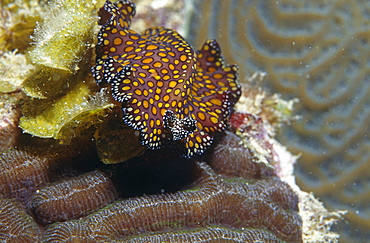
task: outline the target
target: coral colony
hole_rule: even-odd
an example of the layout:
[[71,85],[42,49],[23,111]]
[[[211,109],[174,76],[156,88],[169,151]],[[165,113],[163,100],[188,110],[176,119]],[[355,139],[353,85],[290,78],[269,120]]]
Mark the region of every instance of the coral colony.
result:
[[[142,35],[130,29],[131,20],[135,14],[135,6],[131,1],[106,2],[99,12],[101,29],[97,36],[96,60],[93,65],[93,45],[87,45],[97,24],[94,4],[71,1],[54,3],[49,10],[52,20],[60,9],[76,19],[56,29],[58,33],[65,33],[68,51],[74,45],[76,49],[69,63],[57,53],[64,54],[57,34],[47,27],[47,20],[35,30],[35,45],[28,56],[33,66],[20,91],[14,92],[24,106],[15,106],[12,118],[5,119],[11,132],[0,130],[0,143],[2,152],[0,156],[0,241],[11,242],[216,242],[230,240],[236,242],[302,242],[302,221],[298,211],[298,196],[289,185],[278,177],[276,153],[272,135],[267,131],[272,127],[270,120],[277,123],[276,112],[270,112],[268,116],[243,112],[234,113],[234,109],[246,96],[253,97],[252,92],[242,92],[237,79],[237,66],[225,64],[216,40],[208,40],[197,53],[176,31],[162,27],[148,28]],[[76,28],[80,22],[91,29]],[[14,137],[11,144],[3,142],[9,140],[9,134]],[[40,38],[50,31],[49,38]],[[18,131],[18,122],[24,133]]]

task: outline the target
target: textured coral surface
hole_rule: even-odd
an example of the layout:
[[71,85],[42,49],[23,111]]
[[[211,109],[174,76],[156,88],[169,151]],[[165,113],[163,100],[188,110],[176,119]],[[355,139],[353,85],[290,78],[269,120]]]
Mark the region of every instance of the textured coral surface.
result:
[[[101,207],[106,205],[116,199],[117,193],[111,180],[106,174],[97,170],[75,177],[56,182],[50,185],[37,190],[28,201],[28,209],[33,212],[38,221],[43,224],[72,219],[76,219],[86,215]],[[73,208],[68,201],[77,202]]]
[[[10,206],[4,206],[0,213],[0,231],[4,231],[0,239],[5,241],[24,235],[35,239],[42,238],[46,242],[74,242],[78,240],[85,242],[108,242],[114,240],[123,241],[130,240],[134,242],[148,239],[160,241],[164,240],[183,239],[189,242],[191,239],[220,240],[229,238],[234,241],[248,240],[302,242],[301,218],[298,213],[298,197],[289,186],[274,175],[273,168],[259,162],[250,150],[240,145],[241,139],[232,132],[227,132],[220,141],[220,144],[208,152],[209,162],[214,170],[204,162],[184,159],[169,151],[149,151],[142,156],[121,164],[110,166],[104,166],[90,148],[89,143],[78,142],[78,144],[64,145],[55,144],[53,140],[35,139],[46,146],[32,147],[21,145],[17,148],[2,153],[0,159],[1,176],[0,185],[1,197],[17,199],[19,202],[0,199],[1,203],[15,202]],[[255,169],[235,171],[238,166],[242,168],[249,165]],[[9,221],[9,213],[14,214],[18,221]],[[244,153],[249,153],[253,159],[247,159]],[[127,198],[110,203],[118,197]],[[21,231],[13,231],[15,227],[19,227]],[[15,206],[19,209],[7,209]],[[223,162],[229,157],[228,163]],[[225,151],[226,143],[229,149]]]
[[297,154],[302,152],[296,171],[298,184],[306,191],[312,191],[331,208],[347,209],[346,222],[338,225],[343,242],[360,242],[370,238],[370,198],[368,193],[370,168],[369,144],[370,96],[370,34],[370,2],[362,0],[350,1],[294,1],[290,0],[276,1],[269,0],[235,1],[206,0],[208,1],[197,1],[191,24],[199,27],[190,29],[188,36],[193,45],[199,45],[205,37],[217,38],[221,46],[229,46],[224,54],[228,62],[240,64],[240,77],[248,76],[258,70],[267,72],[266,83],[273,92],[281,93],[286,97],[299,97],[301,109],[297,111],[303,118],[294,123],[292,128],[283,129],[279,137],[283,144],[287,145],[290,150]]
[[41,232],[39,228],[32,218],[27,214],[25,210],[20,204],[14,200],[10,199],[6,199],[0,198],[0,238],[2,242],[38,242],[41,237]]
[[196,179],[197,189],[186,191],[153,195],[145,197],[132,198],[115,202],[102,210],[78,221],[72,221],[56,224],[47,229],[45,239],[52,242],[61,235],[67,239],[74,237],[89,238],[101,241],[117,239],[131,235],[142,234],[148,232],[162,232],[179,229],[201,227],[212,225],[221,225],[229,228],[240,229],[244,227],[256,227],[268,229],[274,233],[277,237],[289,242],[299,242],[301,238],[300,217],[297,213],[297,197],[286,184],[282,183],[279,179],[263,180],[247,183],[243,181],[228,182],[220,180],[205,163],[197,163],[195,167],[196,172],[200,174]]
[[0,138],[7,138],[5,139],[0,139],[0,152],[11,148],[17,144],[17,138],[20,133],[22,129],[18,128],[19,118],[21,114],[19,107],[18,101],[24,96],[19,93],[15,93],[11,94],[0,94]]

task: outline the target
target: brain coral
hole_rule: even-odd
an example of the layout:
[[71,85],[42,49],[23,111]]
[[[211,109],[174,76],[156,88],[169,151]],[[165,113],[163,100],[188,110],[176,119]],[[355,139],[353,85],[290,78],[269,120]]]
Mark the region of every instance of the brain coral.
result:
[[31,216],[27,214],[24,208],[19,203],[12,199],[6,199],[0,197],[0,242],[38,242],[41,238],[41,231],[37,224],[32,220]]
[[[118,201],[97,212],[77,221],[70,221],[54,224],[45,231],[45,242],[55,242],[59,239],[88,239],[101,242],[122,239],[131,235],[137,235],[154,232],[160,233],[159,238],[161,234],[169,230],[174,230],[203,227],[215,225],[223,226],[232,229],[240,229],[248,227],[265,229],[276,235],[271,239],[281,239],[288,242],[301,242],[301,220],[297,212],[298,199],[288,185],[276,178],[246,182],[242,180],[231,181],[223,180],[217,175],[212,170],[206,163],[197,163],[195,168],[197,188],[188,191],[160,194],[134,198]],[[246,239],[248,231],[240,232]],[[176,233],[170,237],[177,237]]]
[[[272,168],[266,168],[266,164],[257,162],[257,157],[251,160],[244,156],[249,150],[240,146],[240,139],[233,132],[227,132],[218,146],[208,152],[212,168],[204,162],[197,162],[183,158],[170,151],[148,151],[142,156],[120,164],[109,166],[99,163],[97,155],[91,152],[91,144],[78,141],[70,145],[60,145],[53,140],[33,138],[23,134],[20,139],[22,143],[32,143],[34,147],[22,145],[1,154],[2,173],[0,182],[1,196],[16,199],[23,203],[40,224],[38,225],[26,212],[25,207],[18,202],[9,211],[5,205],[0,212],[0,225],[10,225],[0,229],[5,240],[10,236],[19,237],[14,229],[19,228],[22,236],[32,238],[34,243],[40,239],[44,242],[72,242],[79,240],[84,242],[129,241],[155,240],[160,241],[182,239],[190,241],[197,239],[207,241],[230,239],[236,242],[250,239],[262,241],[281,242],[302,242],[301,218],[298,213],[298,197],[288,185],[277,177]],[[227,143],[230,150],[217,152]],[[14,214],[15,221],[8,221],[10,213]],[[241,168],[253,167],[253,170],[239,170],[237,166]],[[110,204],[117,196],[127,199],[118,200]],[[222,161],[229,156],[229,164]],[[97,212],[91,213],[105,206]]]
[[265,80],[270,89],[287,97],[299,97],[301,109],[297,112],[303,117],[293,124],[293,129],[283,129],[279,138],[293,152],[302,154],[296,170],[298,184],[305,190],[312,191],[330,207],[349,210],[347,216],[348,224],[342,223],[338,226],[344,242],[360,242],[370,238],[369,229],[370,214],[369,179],[370,157],[369,149],[370,91],[370,2],[361,0],[351,1],[332,1],[324,2],[319,0],[309,1],[295,1],[291,0],[275,1],[270,0],[232,1],[198,1],[192,19],[192,25],[200,28],[192,28],[187,37],[195,45],[199,45],[205,37],[217,38],[221,46],[228,46],[227,51],[223,52],[228,62],[241,64],[240,75],[242,79],[258,70],[268,73]]
[[102,172],[97,170],[74,177],[56,182],[50,185],[42,187],[34,192],[32,197],[28,200],[28,207],[30,211],[32,211],[39,222],[44,224],[78,218],[87,215],[97,209],[108,204],[116,199],[117,193],[110,178]]
[[128,238],[126,242],[134,243],[137,242],[200,242],[198,243],[207,242],[264,242],[269,238],[268,242],[272,243],[283,242],[277,238],[272,234],[266,231],[257,229],[253,229],[247,228],[243,230],[235,230],[219,227],[208,227],[195,230],[187,230],[181,231],[177,233],[169,233],[155,234],[143,236]]
[[[12,205],[10,209],[4,205],[0,211],[0,225],[10,225],[0,229],[0,237],[21,237],[13,229],[18,228],[23,232],[22,237],[34,238],[33,243],[42,238],[43,242],[63,242],[80,240],[86,242],[127,241],[185,239],[219,240],[228,239],[237,241],[250,239],[275,242],[302,242],[301,218],[298,213],[298,197],[288,185],[275,176],[273,170],[255,159],[249,161],[243,154],[249,150],[239,146],[240,139],[233,132],[227,132],[218,146],[208,152],[213,161],[209,161],[213,169],[204,162],[188,160],[168,151],[149,151],[141,157],[135,158],[125,163],[109,166],[98,163],[97,155],[92,154],[90,149],[83,149],[75,144],[71,145],[56,145],[53,140],[41,140],[22,136],[22,142],[28,139],[40,148],[21,146],[1,154],[2,170],[0,184],[1,196],[13,199],[0,201]],[[220,156],[212,156],[223,144],[238,152],[222,151]],[[39,225],[26,213],[25,207],[14,199],[22,202],[37,220]],[[240,168],[253,167],[253,170],[237,170],[236,165]],[[125,199],[109,203],[118,196]],[[8,221],[10,213],[17,221]],[[224,158],[230,157],[229,163],[222,162]],[[80,146],[90,147],[89,145],[79,142]],[[94,213],[90,213],[102,207],[107,206]],[[87,169],[92,172],[84,173]]]

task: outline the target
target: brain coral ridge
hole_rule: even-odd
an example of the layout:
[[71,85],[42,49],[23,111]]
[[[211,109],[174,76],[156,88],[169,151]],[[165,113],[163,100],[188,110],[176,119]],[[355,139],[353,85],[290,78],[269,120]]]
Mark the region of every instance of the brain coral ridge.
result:
[[[118,195],[111,179],[104,173],[98,170],[93,171],[75,177],[62,180],[47,186],[42,187],[35,192],[29,200],[27,206],[29,211],[31,211],[40,224],[45,224],[73,219],[77,219],[87,215],[115,200]],[[70,202],[78,202],[72,206]]]
[[239,181],[232,182],[221,180],[206,163],[197,163],[197,170],[200,175],[197,181],[198,189],[165,194],[160,194],[143,197],[132,198],[116,202],[99,211],[80,220],[57,223],[48,228],[45,234],[45,242],[54,242],[58,239],[71,239],[75,237],[82,239],[93,239],[97,241],[115,240],[132,235],[154,232],[164,232],[170,230],[187,228],[202,227],[213,225],[221,225],[226,227],[239,229],[247,227],[256,227],[265,229],[273,233],[279,238],[288,242],[301,242],[301,222],[300,217],[297,213],[297,197],[286,184],[275,178],[248,183]]
[[0,242],[38,242],[41,238],[41,230],[39,227],[27,213],[20,203],[13,199],[8,199],[0,197]]
[[[0,182],[1,196],[18,199],[24,206],[18,205],[22,210],[12,212],[19,214],[27,209],[37,221],[39,225],[27,214],[28,220],[18,222],[16,226],[2,230],[9,232],[15,227],[20,227],[21,232],[33,229],[35,239],[41,238],[46,242],[71,242],[77,239],[86,242],[96,242],[128,240],[151,239],[175,239],[179,237],[190,240],[194,237],[220,239],[220,234],[235,239],[249,239],[248,237],[259,239],[292,242],[301,242],[301,220],[297,210],[298,198],[289,186],[276,177],[272,171],[263,164],[244,156],[248,149],[241,147],[235,134],[227,132],[219,144],[229,144],[230,149],[220,151],[218,146],[208,151],[223,156],[210,156],[213,160],[207,159],[213,168],[203,162],[184,159],[174,161],[175,154],[161,151],[149,151],[141,157],[133,159],[125,163],[112,166],[103,166],[97,162],[97,155],[91,155],[91,149],[81,149],[76,144],[68,145],[51,145],[48,139],[48,148],[37,149],[21,146],[1,154],[2,174]],[[150,180],[145,180],[142,189],[137,184],[148,176],[155,176]],[[148,191],[148,185],[162,183],[153,191]],[[252,170],[230,172],[244,167],[252,166]],[[148,192],[158,194],[133,197],[129,195],[141,195]],[[108,204],[118,197],[130,198]],[[0,218],[3,225],[9,224],[5,216]],[[8,240],[10,235],[4,234],[1,239]],[[133,185],[136,193],[127,192]],[[221,162],[229,156],[229,163]],[[76,164],[84,169],[74,167],[70,165]],[[95,169],[100,167],[108,173]],[[39,228],[46,231],[41,235]],[[6,211],[1,211],[0,215],[5,215]],[[160,188],[166,188],[162,194]],[[82,161],[80,157],[89,158]],[[185,187],[189,190],[178,190]]]
[[226,66],[221,53],[221,49],[215,40],[208,40],[197,53],[192,48],[176,31],[162,27],[149,28],[141,35],[130,28],[131,20],[136,12],[134,3],[127,1],[119,1],[115,3],[107,1],[99,13],[102,27],[98,35],[98,43],[96,49],[96,64],[92,69],[93,75],[98,84],[103,85],[110,84],[113,98],[122,104],[123,119],[128,126],[140,131],[142,144],[151,149],[157,149],[169,144],[186,157],[202,154],[212,143],[214,135],[225,130],[227,121],[235,103],[239,98],[241,93],[236,74],[237,69],[236,65]]
[[156,242],[160,243],[165,242],[196,242],[200,243],[211,242],[259,242],[280,243],[284,242],[280,240],[274,235],[265,230],[248,228],[241,230],[236,230],[214,226],[209,227],[201,228],[194,230],[184,230],[177,232],[155,234],[151,234],[129,238],[125,239],[124,242],[128,242],[132,243],[139,242]]
[[[34,146],[24,146],[20,145],[14,148],[0,154],[0,195],[6,198],[14,198],[25,204],[33,193],[35,191],[46,184],[52,182],[89,170],[94,166],[93,159],[94,155],[91,144],[79,141],[75,142],[70,145],[58,145],[58,142],[50,140],[43,141],[47,147],[43,147],[37,142],[42,140],[33,139]],[[91,164],[86,164],[87,160]],[[35,144],[39,145],[37,148]]]

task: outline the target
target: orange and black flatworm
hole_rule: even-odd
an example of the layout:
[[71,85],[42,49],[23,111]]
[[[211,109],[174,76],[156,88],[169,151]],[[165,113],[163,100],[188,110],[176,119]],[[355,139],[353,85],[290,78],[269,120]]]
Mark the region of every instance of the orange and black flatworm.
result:
[[168,144],[175,147],[186,157],[202,154],[212,143],[214,135],[225,130],[226,124],[234,105],[240,96],[241,90],[237,80],[237,65],[226,66],[219,46],[215,40],[208,40],[199,51],[195,52],[189,44],[176,31],[162,27],[156,27],[150,28],[140,34],[130,29],[131,20],[135,14],[135,5],[129,1],[121,1],[112,3],[108,0],[99,12],[101,28],[98,37],[96,66],[92,68],[93,75],[99,85],[109,84],[115,100],[122,102],[123,120],[128,126],[140,131],[142,144],[151,149],[157,149]]

